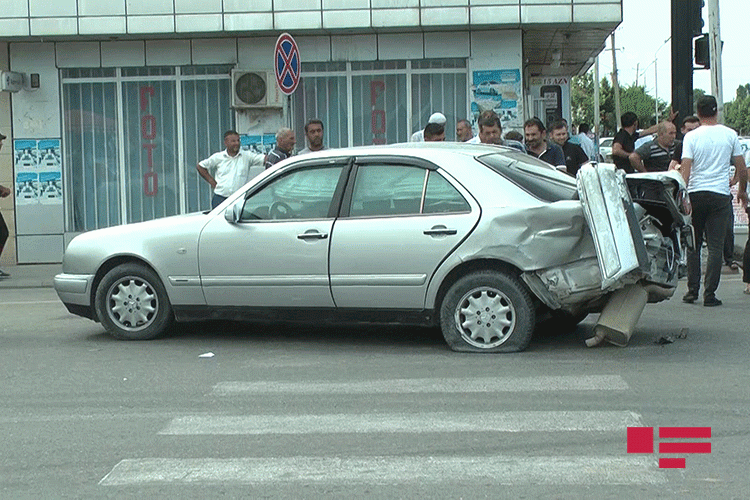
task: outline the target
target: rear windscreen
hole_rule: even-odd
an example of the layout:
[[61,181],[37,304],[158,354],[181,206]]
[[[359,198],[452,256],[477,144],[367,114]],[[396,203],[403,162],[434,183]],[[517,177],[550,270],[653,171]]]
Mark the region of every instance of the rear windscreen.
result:
[[578,199],[575,179],[567,174],[559,171],[545,162],[521,152],[507,151],[502,153],[494,153],[478,157],[477,160],[516,184],[531,194],[547,202]]

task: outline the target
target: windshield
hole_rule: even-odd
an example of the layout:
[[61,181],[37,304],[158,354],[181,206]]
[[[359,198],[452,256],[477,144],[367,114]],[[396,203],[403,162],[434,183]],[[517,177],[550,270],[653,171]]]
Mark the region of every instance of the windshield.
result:
[[514,151],[489,154],[476,158],[482,163],[502,175],[533,195],[545,201],[552,202],[577,199],[576,180],[572,177],[559,171],[543,161],[523,153]]

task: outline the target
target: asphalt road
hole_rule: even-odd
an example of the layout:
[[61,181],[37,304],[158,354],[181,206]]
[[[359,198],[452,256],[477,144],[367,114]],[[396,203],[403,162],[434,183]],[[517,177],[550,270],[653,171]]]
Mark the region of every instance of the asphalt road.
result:
[[[472,355],[451,353],[436,330],[399,328],[303,328],[215,322],[182,326],[166,339],[146,342],[123,342],[110,339],[98,324],[68,314],[50,289],[0,289],[0,445],[0,498],[597,498],[747,498],[750,485],[750,363],[750,301],[737,277],[723,277],[719,295],[725,305],[716,309],[680,303],[684,283],[673,301],[647,307],[628,348],[583,346],[596,317],[589,317],[574,333],[536,338],[525,353],[506,355]],[[627,454],[627,427],[654,427],[654,453]],[[659,427],[711,427],[711,438],[667,439],[659,436]],[[671,442],[710,442],[711,454],[668,453],[659,446]],[[685,458],[685,469],[659,468],[659,458]],[[674,343],[654,343],[661,336],[674,336]]]

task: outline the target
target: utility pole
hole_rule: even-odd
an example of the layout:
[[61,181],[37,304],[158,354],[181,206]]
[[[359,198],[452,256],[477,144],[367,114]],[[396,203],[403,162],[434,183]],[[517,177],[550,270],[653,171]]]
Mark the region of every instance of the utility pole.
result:
[[611,37],[611,48],[612,52],[613,66],[612,77],[615,101],[615,108],[616,116],[615,131],[619,128],[621,121],[620,94],[617,74],[616,57],[615,38],[615,34],[616,33],[612,32]]
[[708,0],[709,47],[711,86],[711,92],[716,98],[718,106],[718,119],[719,123],[723,123],[723,96],[722,73],[722,45],[720,33],[719,8],[719,0]]
[[593,87],[594,93],[594,121],[595,145],[597,156],[599,155],[599,146],[601,134],[600,125],[600,91],[599,84],[600,86],[599,73],[599,55],[597,54],[594,67],[594,83]]
[[655,54],[654,65],[654,72],[655,76],[654,83],[654,90],[655,112],[655,123],[658,124],[659,122],[658,99],[658,81],[657,62],[657,58]]
[[637,63],[636,70],[636,76],[635,85],[637,88],[639,81],[639,69],[640,63]]

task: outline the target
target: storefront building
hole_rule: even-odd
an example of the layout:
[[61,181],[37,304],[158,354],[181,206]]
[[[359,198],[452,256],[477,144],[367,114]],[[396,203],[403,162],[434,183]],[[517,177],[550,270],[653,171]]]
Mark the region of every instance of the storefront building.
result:
[[[587,70],[622,17],[622,0],[79,0],[6,0],[0,16],[0,66],[4,80],[0,97],[0,131],[9,136],[0,155],[0,184],[13,187],[13,196],[0,200],[0,208],[12,232],[0,264],[60,262],[66,243],[82,231],[210,208],[211,192],[194,168],[198,161],[223,148],[222,132],[236,128],[246,147],[267,151],[278,128],[291,124],[297,135],[297,150],[305,147],[303,124],[312,117],[323,120],[325,145],[332,147],[402,142],[424,126],[430,114],[438,110],[447,116],[446,140],[454,140],[456,120],[475,117],[483,109],[496,109],[506,129],[517,128],[530,116],[569,118],[569,78]],[[280,33],[289,32],[300,46],[301,83],[290,100],[279,93],[273,74],[273,52]]]

